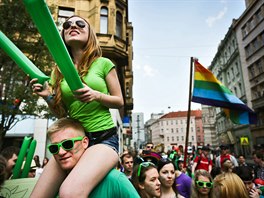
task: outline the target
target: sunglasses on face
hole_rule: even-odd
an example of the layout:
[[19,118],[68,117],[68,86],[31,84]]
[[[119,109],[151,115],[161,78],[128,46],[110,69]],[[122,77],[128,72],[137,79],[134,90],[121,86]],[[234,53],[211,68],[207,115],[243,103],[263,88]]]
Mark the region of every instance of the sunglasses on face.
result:
[[85,137],[80,137],[82,136],[78,137],[77,137],[65,140],[61,142],[54,144],[56,143],[50,144],[48,145],[48,149],[50,153],[54,155],[58,153],[60,149],[61,146],[65,151],[67,151],[72,150],[74,146],[75,141],[80,141]]
[[140,164],[138,170],[137,176],[140,177],[142,166],[146,168],[151,165],[152,166],[156,167],[155,164],[154,164],[151,162],[143,162],[141,163]]
[[207,188],[212,188],[213,187],[213,183],[211,182],[210,182],[196,181],[197,186],[200,188],[206,187]]
[[64,25],[62,25],[64,30],[66,30],[70,28],[74,23],[80,28],[84,28],[86,25],[86,24],[83,20],[78,20],[74,22],[72,21],[67,21],[62,24]]
[[147,146],[147,148],[151,149],[155,148],[152,146]]

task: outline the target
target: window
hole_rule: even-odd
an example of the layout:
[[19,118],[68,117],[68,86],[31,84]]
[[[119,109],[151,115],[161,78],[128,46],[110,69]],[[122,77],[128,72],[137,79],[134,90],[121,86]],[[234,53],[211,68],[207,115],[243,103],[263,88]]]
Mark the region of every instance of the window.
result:
[[105,34],[109,33],[108,32],[108,9],[106,7],[102,7],[101,9],[100,16],[100,33]]
[[62,25],[66,20],[68,18],[73,15],[74,15],[74,9],[72,8],[59,7],[58,16],[58,28],[60,32],[62,29]]
[[169,137],[168,135],[167,140],[169,143]]
[[117,37],[122,38],[122,23],[123,19],[122,21],[122,16],[120,12],[117,12],[116,17],[116,36],[119,36]]
[[172,142],[174,142],[174,136],[172,136]]

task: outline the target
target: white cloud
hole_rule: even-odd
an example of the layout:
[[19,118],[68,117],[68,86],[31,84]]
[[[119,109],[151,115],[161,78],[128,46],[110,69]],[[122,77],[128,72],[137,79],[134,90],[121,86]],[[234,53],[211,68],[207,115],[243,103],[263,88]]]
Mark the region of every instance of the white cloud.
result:
[[206,23],[207,23],[209,27],[212,27],[215,23],[223,18],[227,12],[228,8],[227,10],[227,7],[223,7],[225,8],[219,12],[216,16],[211,16],[206,19]]
[[144,76],[151,76],[151,77],[156,75],[158,71],[159,70],[157,70],[153,68],[149,65],[145,65],[143,66]]

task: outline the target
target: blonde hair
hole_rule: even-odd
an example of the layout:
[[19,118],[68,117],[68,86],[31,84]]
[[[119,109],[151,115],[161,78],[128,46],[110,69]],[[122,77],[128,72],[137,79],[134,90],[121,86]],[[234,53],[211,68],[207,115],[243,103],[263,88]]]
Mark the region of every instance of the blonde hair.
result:
[[[207,177],[210,181],[211,182],[213,182],[213,180],[209,172],[205,170],[201,169],[199,169],[195,171],[194,178],[192,181],[191,193],[191,197],[194,198],[199,198],[199,193],[196,186],[196,181],[198,181],[199,176]],[[210,198],[215,198],[214,189],[215,188],[211,188],[208,196]]]
[[228,173],[223,173],[215,177],[214,182],[215,187],[219,193],[219,197],[223,198],[230,197],[249,198],[248,193],[244,184],[240,177],[234,173],[230,172],[226,172]]
[[[83,77],[87,74],[90,67],[93,62],[93,61],[102,56],[102,52],[97,38],[95,33],[88,22],[88,21],[81,17],[76,15],[73,15],[66,20],[67,22],[70,18],[77,17],[78,17],[84,20],[88,26],[88,33],[89,33],[87,42],[83,50],[83,54],[79,63],[77,67],[77,70],[82,80]],[[61,100],[62,96],[60,84],[63,78],[63,76],[60,71],[58,67],[55,67],[52,74],[52,88],[55,94],[54,99],[54,111],[59,118],[64,117],[68,114],[67,113],[66,109]],[[72,58],[71,48],[65,43],[64,32],[64,28],[61,32],[61,34],[62,38],[71,57]]]
[[55,122],[48,128],[48,133],[47,131],[48,136],[59,131],[69,128],[73,128],[80,136],[85,135],[85,131],[80,122],[76,120],[69,118],[63,118],[59,119]]

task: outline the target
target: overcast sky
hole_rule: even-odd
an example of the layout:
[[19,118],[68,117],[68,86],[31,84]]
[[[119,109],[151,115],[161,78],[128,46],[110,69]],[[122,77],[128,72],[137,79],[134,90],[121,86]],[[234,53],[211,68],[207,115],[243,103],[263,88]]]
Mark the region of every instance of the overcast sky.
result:
[[[188,102],[190,63],[190,56],[197,57],[202,65],[208,67],[213,59],[217,51],[217,47],[227,32],[232,22],[233,18],[238,19],[245,9],[245,0],[129,0],[129,20],[132,24],[134,29],[133,48],[134,55],[133,60],[133,65],[134,83],[133,87],[134,107],[133,113],[144,112],[144,122],[150,118],[151,113],[156,113],[174,111],[186,111],[188,108]],[[195,103],[191,103],[192,109],[201,109],[200,104]]]

